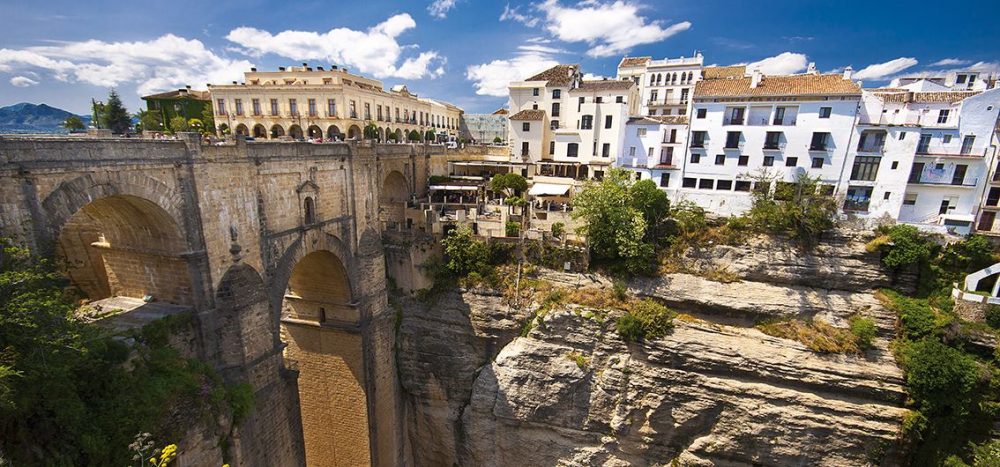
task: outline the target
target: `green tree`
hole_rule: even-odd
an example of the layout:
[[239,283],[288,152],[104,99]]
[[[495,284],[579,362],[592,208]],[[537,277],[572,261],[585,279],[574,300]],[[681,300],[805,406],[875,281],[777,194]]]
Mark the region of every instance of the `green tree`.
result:
[[935,252],[935,244],[919,231],[914,225],[897,224],[889,228],[887,235],[888,239],[888,250],[881,261],[887,266],[894,269],[912,265],[918,265],[928,261]]
[[962,415],[970,408],[973,392],[978,379],[978,366],[974,358],[967,354],[944,344],[936,339],[928,338],[907,345],[903,352],[903,365],[906,370],[907,389],[910,395],[918,404],[922,413],[926,415]]
[[505,198],[512,197],[518,193],[522,193],[527,190],[527,181],[522,175],[514,173],[501,173],[493,176],[490,181],[490,190],[503,194]]
[[201,121],[203,125],[204,132],[207,134],[216,134],[217,130],[213,111],[211,105],[205,105],[202,110],[201,115]]
[[109,93],[107,103],[104,104],[100,114],[102,125],[106,128],[111,129],[113,134],[125,134],[129,132],[131,128],[131,116],[125,107],[116,91],[113,88]]
[[642,212],[633,206],[630,191],[632,182],[630,171],[619,168],[614,168],[606,173],[602,182],[589,180],[574,200],[573,218],[583,221],[576,231],[587,238],[592,254],[597,261],[606,263],[615,268],[619,268],[630,274],[647,272],[652,267],[653,246],[645,241],[647,224]]
[[66,129],[72,132],[77,131],[84,130],[85,126],[81,118],[75,115],[73,115],[68,117],[62,122],[61,126]]
[[379,138],[378,129],[377,125],[372,122],[368,122],[363,129],[363,135],[365,139],[371,140],[375,140]]
[[502,143],[502,139],[498,136],[497,136],[493,139],[493,143],[495,144],[499,144]]
[[169,128],[172,133],[181,132],[185,132],[190,131],[190,127],[188,121],[182,116],[176,116],[171,118],[169,122]]
[[661,228],[669,213],[670,203],[666,193],[662,190],[651,180],[645,179],[635,183],[629,188],[630,205],[641,213],[646,224],[646,241],[651,243],[661,238],[660,234]]
[[488,260],[490,256],[488,245],[477,239],[468,225],[461,225],[446,236],[442,241],[445,253],[447,269],[457,277],[464,277],[474,272],[485,276],[490,267]]
[[434,141],[436,137],[435,131],[432,129],[428,130],[427,130],[424,136],[424,141]]
[[768,189],[773,179],[766,173],[757,177],[757,189],[752,192],[752,207],[746,214],[755,230],[788,235],[809,245],[818,241],[821,235],[834,227],[838,211],[836,199],[832,196],[823,192],[818,177],[812,177],[804,173],[798,175],[793,183],[778,182],[773,192]]
[[187,125],[190,130],[191,131],[199,133],[204,133],[205,131],[204,125],[201,120],[196,118],[192,118],[187,121]]
[[161,113],[148,110],[141,110],[136,116],[139,120],[141,129],[145,131],[164,131],[162,117]]
[[408,134],[408,140],[412,142],[415,142],[420,141],[420,137],[421,137],[420,133],[416,130],[411,130]]

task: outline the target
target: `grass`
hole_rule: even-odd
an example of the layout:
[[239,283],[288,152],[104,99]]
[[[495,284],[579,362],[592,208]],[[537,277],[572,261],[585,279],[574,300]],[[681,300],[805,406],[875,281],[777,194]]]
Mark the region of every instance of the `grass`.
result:
[[795,340],[803,344],[812,351],[820,353],[860,353],[857,336],[847,329],[837,328],[821,321],[812,320],[808,321],[796,319],[773,321],[761,323],[755,326],[760,331],[771,336]]
[[568,359],[575,362],[578,367],[579,368],[584,371],[588,371],[589,365],[589,359],[577,352],[571,352],[565,356]]

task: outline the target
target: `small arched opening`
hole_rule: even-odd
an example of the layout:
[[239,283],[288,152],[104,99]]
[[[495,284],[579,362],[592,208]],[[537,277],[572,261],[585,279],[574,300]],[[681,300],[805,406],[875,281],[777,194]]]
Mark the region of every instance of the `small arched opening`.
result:
[[271,139],[279,138],[285,135],[284,128],[277,124],[276,124],[271,127],[270,134]]
[[236,128],[236,135],[247,136],[249,136],[249,131],[248,127],[244,124],[238,124]]
[[308,196],[304,198],[303,207],[303,221],[304,225],[308,226],[313,224],[316,222],[315,207],[315,203],[313,197]]
[[356,125],[351,125],[348,130],[347,138],[350,140],[360,140],[362,135],[361,128]]
[[253,128],[252,136],[255,138],[266,138],[267,134],[266,130],[264,126],[260,124],[256,124]]
[[327,130],[327,138],[337,141],[343,141],[344,137],[340,129],[335,125],[330,125]]
[[289,127],[288,134],[292,139],[298,140],[303,138],[303,132],[300,126],[296,124],[294,124]]
[[308,126],[308,136],[310,139],[323,138],[323,132],[320,127],[315,125]]

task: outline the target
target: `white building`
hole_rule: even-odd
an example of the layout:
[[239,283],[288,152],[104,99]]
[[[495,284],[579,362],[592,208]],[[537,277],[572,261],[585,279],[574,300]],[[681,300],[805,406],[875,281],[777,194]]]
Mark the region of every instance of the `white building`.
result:
[[531,173],[538,182],[540,177],[553,178],[547,182],[573,185],[574,181],[592,177],[601,178],[623,148],[625,124],[630,115],[638,111],[638,96],[637,87],[632,80],[602,80],[584,81],[577,65],[559,65],[523,81],[510,83],[510,132],[511,146],[515,156],[519,156],[532,165]]
[[900,88],[921,81],[935,84],[954,91],[982,91],[996,87],[998,76],[994,73],[984,72],[976,70],[961,70],[957,71],[948,71],[931,74],[924,73],[910,76],[901,76],[893,79],[887,88]]
[[683,174],[673,198],[690,200],[712,212],[723,215],[741,214],[751,206],[750,192],[758,178],[765,176],[777,182],[793,182],[801,172],[816,177],[832,193],[839,182],[853,137],[853,128],[861,94],[860,86],[851,80],[850,68],[842,74],[820,74],[813,72],[798,75],[766,76],[755,70],[747,74],[736,67],[709,68],[704,69],[704,79],[696,84],[686,153],[682,165]]
[[692,57],[684,57],[669,59],[654,60],[650,57],[624,57],[618,65],[617,79],[633,80],[639,87],[641,115],[656,116],[665,116],[688,115],[695,84],[702,77],[703,57],[699,52]]
[[[897,87],[865,90],[856,129],[856,143],[850,148],[849,161],[841,185],[846,197],[843,210],[871,219],[887,216],[906,223],[940,225],[942,231],[951,226],[957,233],[968,233],[978,213],[996,149],[991,147],[1000,107],[1000,89],[985,91],[955,90],[928,80],[919,80]],[[993,225],[988,214],[986,224]]]
[[651,179],[664,189],[673,192],[680,186],[680,166],[684,156],[684,151],[688,130],[688,116],[676,115],[674,116],[660,116],[634,117],[627,121],[623,153],[619,158],[616,165],[635,171],[637,179]]
[[494,143],[498,138],[501,143],[508,142],[508,132],[509,128],[508,119],[508,111],[502,108],[490,114],[464,114],[464,123],[468,133],[474,140],[480,143],[487,144]]

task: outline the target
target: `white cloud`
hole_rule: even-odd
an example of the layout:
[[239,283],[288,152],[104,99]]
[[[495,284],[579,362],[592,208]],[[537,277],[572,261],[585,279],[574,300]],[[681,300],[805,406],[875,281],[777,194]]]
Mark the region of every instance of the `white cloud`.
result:
[[807,68],[808,60],[806,54],[787,52],[763,59],[759,61],[746,64],[747,70],[752,72],[756,68],[766,75],[786,75],[801,72]]
[[403,49],[411,47],[400,44],[397,39],[403,33],[417,26],[410,14],[396,14],[366,31],[358,31],[346,28],[337,28],[323,33],[307,31],[286,30],[276,34],[250,27],[241,27],[231,30],[225,38],[252,54],[257,56],[272,54],[295,60],[325,60],[380,78],[393,77],[411,79],[435,76],[443,61],[435,51],[425,52],[416,57],[407,58],[399,65]]
[[993,73],[1000,73],[1000,62],[985,62],[981,61],[966,67],[954,71],[961,71],[965,70],[982,72]]
[[525,44],[517,47],[520,52],[532,52],[544,54],[556,54],[569,53],[569,51],[563,49],[537,44]]
[[10,84],[16,87],[27,87],[39,84],[39,82],[25,76],[16,76],[10,79]]
[[[612,2],[606,2],[599,0],[584,0],[571,7],[564,7],[556,0],[545,0],[534,7],[544,15],[544,28],[556,38],[566,42],[586,42],[590,47],[586,54],[592,57],[605,57],[618,55],[627,51],[634,46],[659,42],[691,27],[691,23],[686,21],[666,26],[662,21],[656,20],[650,21],[645,17],[639,15],[640,5],[626,0],[619,0]],[[500,20],[508,15],[509,6]],[[513,15],[510,19],[522,21]],[[516,13],[516,8],[511,14]]]
[[508,20],[522,23],[529,27],[533,27],[537,26],[539,22],[539,18],[519,13],[519,7],[511,8],[509,4],[506,4],[504,10],[499,19],[501,21],[506,21]]
[[861,80],[868,79],[878,80],[886,78],[916,65],[919,62],[914,58],[901,57],[883,63],[873,64],[866,67],[854,73],[853,78]]
[[500,97],[508,96],[508,84],[513,81],[520,81],[558,64],[556,60],[545,54],[531,52],[521,54],[510,59],[496,60],[483,64],[469,66],[466,70],[466,78],[474,82],[476,94]]
[[253,65],[245,60],[235,60],[219,56],[205,47],[201,41],[182,38],[170,33],[150,41],[122,42],[107,42],[96,40],[60,43],[56,45],[31,47],[24,49],[0,49],[0,71],[9,72],[16,70],[46,70],[60,81],[79,82],[100,86],[111,87],[126,83],[136,83],[139,94],[145,94],[177,88],[186,85],[203,88],[205,84],[231,81],[238,78]]
[[434,0],[428,7],[428,11],[430,15],[441,19],[446,18],[448,11],[456,6],[457,0]]
[[933,67],[942,66],[952,66],[965,65],[971,63],[969,60],[966,60],[954,58],[946,58],[937,61],[929,65]]

